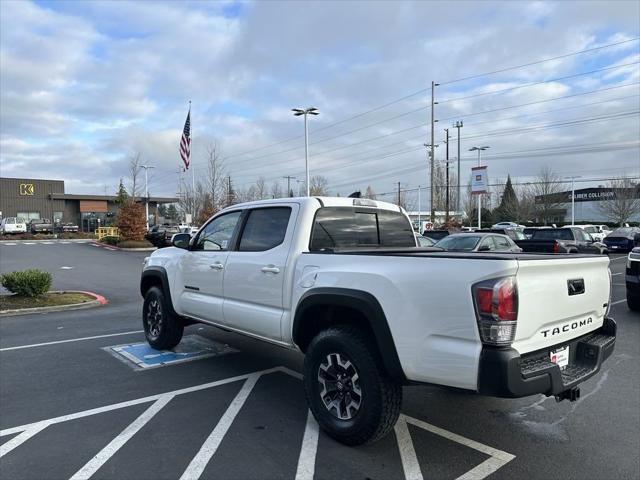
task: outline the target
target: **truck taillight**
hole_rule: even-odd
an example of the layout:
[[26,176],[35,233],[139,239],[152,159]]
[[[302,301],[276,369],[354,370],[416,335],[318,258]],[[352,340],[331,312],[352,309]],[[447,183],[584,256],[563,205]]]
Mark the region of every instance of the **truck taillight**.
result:
[[518,292],[515,277],[505,277],[482,282],[473,286],[472,288],[479,331],[482,342],[486,344],[503,346],[511,344],[515,338],[516,326],[518,311]]
[[556,241],[554,241],[553,246],[553,253],[559,253],[559,243]]

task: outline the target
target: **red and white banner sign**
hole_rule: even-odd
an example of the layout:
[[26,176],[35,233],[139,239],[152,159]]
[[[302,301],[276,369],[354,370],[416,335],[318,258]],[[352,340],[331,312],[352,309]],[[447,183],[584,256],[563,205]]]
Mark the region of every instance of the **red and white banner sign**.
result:
[[478,167],[472,167],[471,190],[473,194],[483,194],[488,192],[487,166],[480,166]]

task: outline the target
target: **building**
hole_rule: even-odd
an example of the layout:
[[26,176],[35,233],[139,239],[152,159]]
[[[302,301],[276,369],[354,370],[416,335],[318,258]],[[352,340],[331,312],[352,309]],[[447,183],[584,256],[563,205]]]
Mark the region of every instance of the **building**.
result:
[[[109,226],[113,224],[118,208],[115,196],[103,195],[82,195],[65,193],[64,180],[27,179],[19,178],[0,178],[0,217],[18,217],[28,221],[37,218],[44,218],[53,220],[55,224],[72,223],[77,225],[81,231],[90,232],[101,226]],[[151,215],[157,213],[157,206],[161,204],[175,203],[179,199],[168,197],[149,197],[149,211]],[[145,201],[144,197],[139,201]]]
[[[624,198],[631,199],[631,198],[640,199],[640,186],[633,188],[618,189],[607,187],[599,187],[579,189],[575,189],[574,208],[575,222],[586,222],[599,224],[612,221],[601,208],[605,202],[614,202],[618,195],[624,196]],[[552,223],[561,224],[570,223],[572,216],[572,204],[571,200],[572,192],[570,190],[551,195],[550,203],[554,203],[547,221]],[[640,222],[640,201],[637,201],[639,205],[634,214],[627,221],[634,222]],[[536,196],[535,203],[539,205],[544,201],[542,196]],[[539,222],[543,219],[535,219]]]

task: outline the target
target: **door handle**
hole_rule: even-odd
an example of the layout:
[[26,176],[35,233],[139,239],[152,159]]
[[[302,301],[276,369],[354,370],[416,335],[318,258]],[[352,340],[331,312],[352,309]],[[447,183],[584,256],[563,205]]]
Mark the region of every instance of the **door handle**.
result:
[[212,269],[218,270],[222,270],[224,269],[224,265],[221,263],[215,263],[208,266]]
[[264,273],[271,273],[276,274],[280,272],[280,269],[277,267],[273,265],[267,265],[269,266],[262,267],[261,271]]

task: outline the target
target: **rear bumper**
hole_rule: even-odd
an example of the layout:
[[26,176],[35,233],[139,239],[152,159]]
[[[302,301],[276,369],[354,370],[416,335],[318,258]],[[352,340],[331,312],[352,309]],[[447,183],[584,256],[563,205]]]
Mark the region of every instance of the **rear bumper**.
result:
[[563,370],[549,360],[549,348],[521,356],[516,350],[511,348],[483,347],[480,357],[478,380],[478,393],[491,396],[515,398],[537,394],[556,395],[573,388],[600,371],[602,363],[613,353],[616,336],[616,322],[611,318],[605,318],[604,324],[600,329],[561,345],[554,345],[553,349],[569,345],[570,349],[569,365]]

